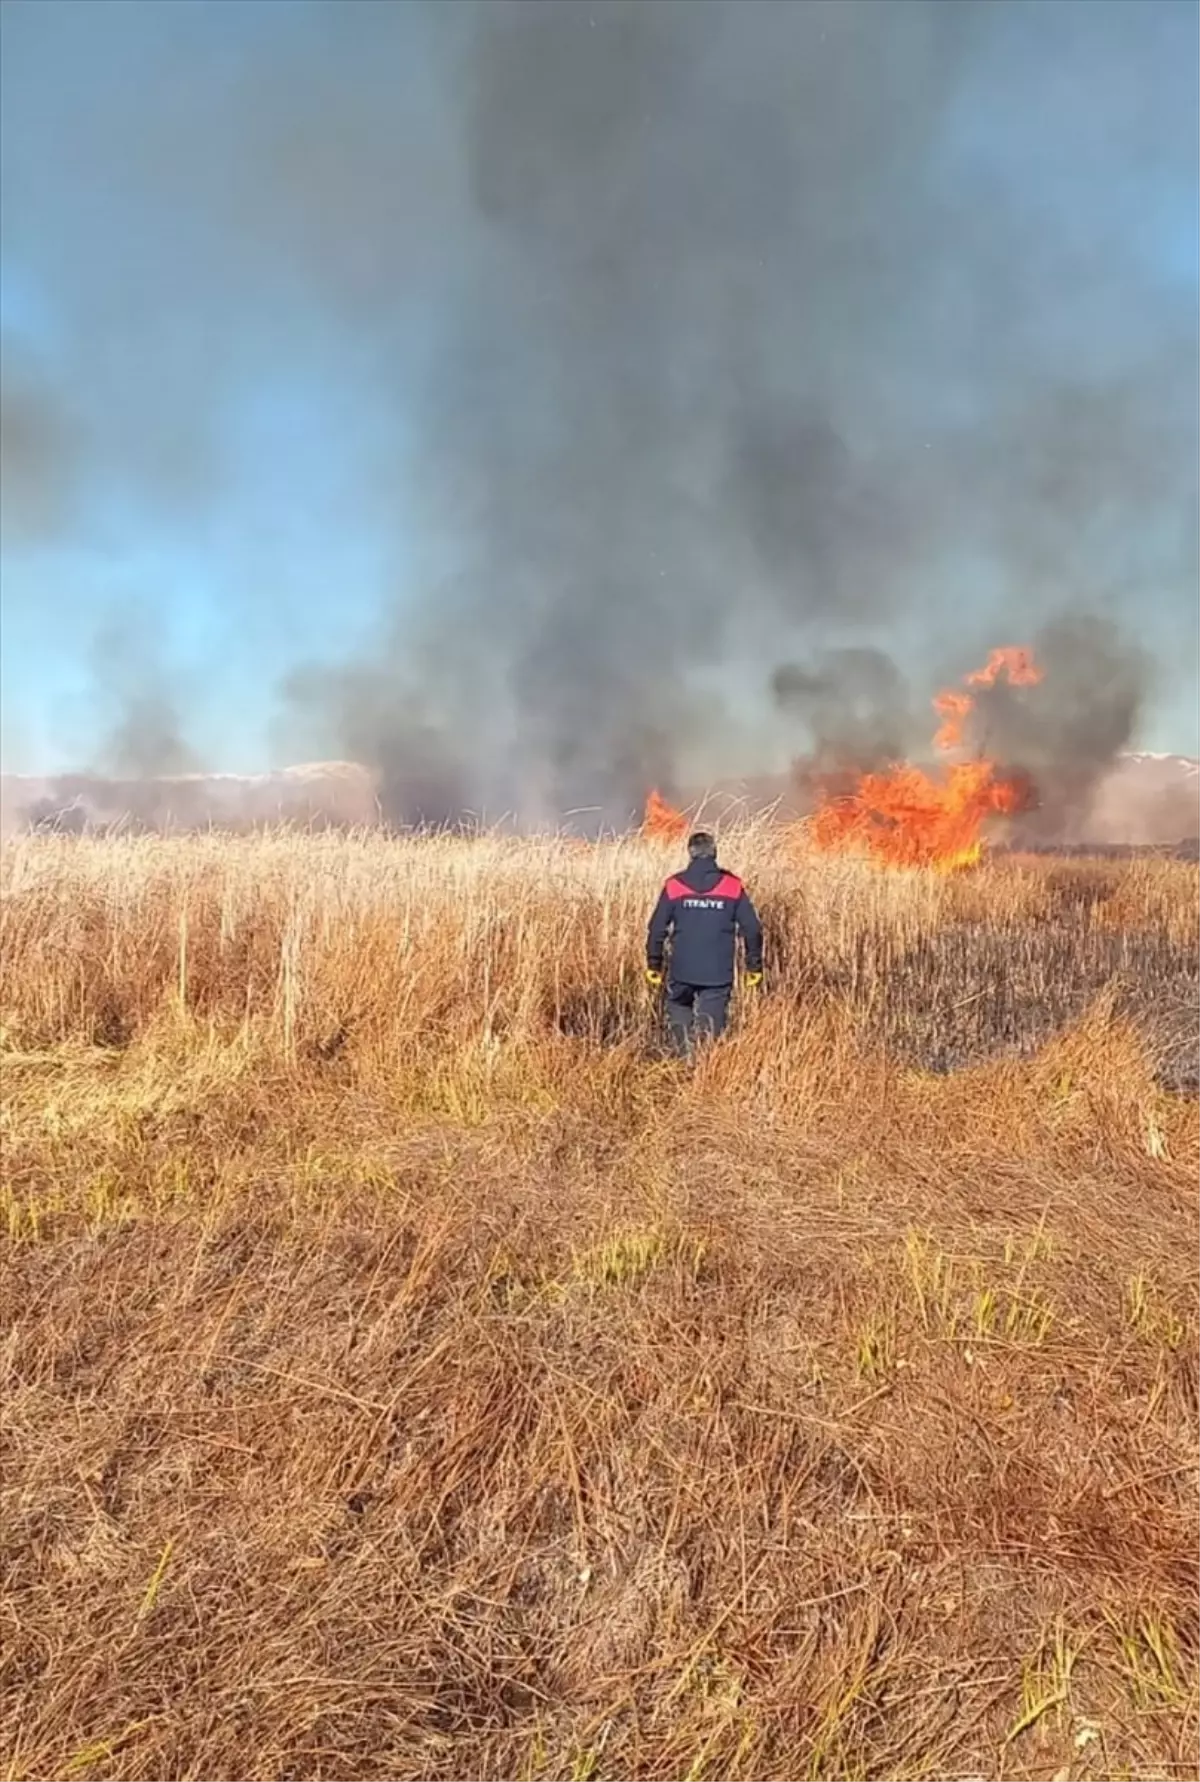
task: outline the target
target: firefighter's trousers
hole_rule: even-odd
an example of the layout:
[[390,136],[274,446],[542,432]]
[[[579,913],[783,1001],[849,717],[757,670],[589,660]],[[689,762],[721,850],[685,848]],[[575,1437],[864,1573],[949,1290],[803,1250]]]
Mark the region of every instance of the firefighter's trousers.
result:
[[682,1055],[690,1055],[697,1041],[717,1038],[725,1030],[732,986],[694,986],[668,980],[665,1005],[670,1038],[673,1048]]

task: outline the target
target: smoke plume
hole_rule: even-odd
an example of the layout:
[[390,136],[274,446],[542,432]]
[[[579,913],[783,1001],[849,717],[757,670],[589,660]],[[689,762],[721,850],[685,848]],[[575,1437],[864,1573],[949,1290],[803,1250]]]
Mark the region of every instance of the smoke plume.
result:
[[817,655],[808,666],[792,663],[779,667],[772,676],[772,691],[779,707],[804,723],[812,743],[808,758],[814,773],[826,774],[840,770],[869,772],[904,759],[921,739],[910,708],[908,689],[894,662],[883,652],[868,648],[848,648]]
[[0,531],[5,539],[22,541],[55,533],[68,519],[78,458],[74,424],[55,385],[31,353],[6,334],[0,332]]
[[[59,379],[106,420],[62,446],[16,390],[15,477],[42,525],[65,524],[49,467],[90,450],[112,483],[154,512],[220,510],[236,472],[221,443],[229,403],[289,354],[319,356],[340,380],[361,474],[330,525],[371,529],[396,569],[368,646],[349,652],[332,590],[323,644],[260,698],[291,736],[370,763],[395,821],[509,810],[525,821],[626,822],[652,784],[686,790],[735,720],[759,767],[779,744],[823,768],[871,765],[911,749],[926,732],[927,693],[999,642],[1045,634],[1047,709],[1035,732],[1006,731],[1002,698],[987,702],[987,721],[1062,814],[1135,731],[1145,677],[1137,617],[1148,599],[1185,611],[1196,580],[1195,291],[1161,272],[1146,196],[1194,180],[1195,13],[1168,0],[1090,8],[928,3],[648,6],[637,0],[490,0],[485,4],[355,8],[244,6],[223,47],[193,8],[135,8],[137,55],[115,103],[67,83],[61,126],[69,152],[107,194],[113,234],[145,214],[161,229],[129,266],[101,239],[87,281],[63,297]],[[144,698],[145,680],[131,694],[117,755],[142,770],[185,760],[190,716]],[[7,25],[6,137],[26,120],[15,84],[56,55],[33,6]],[[71,30],[104,45],[110,8],[79,7]]]
[[971,740],[979,753],[998,760],[1029,783],[1034,805],[1018,824],[1018,835],[1031,841],[1075,841],[1105,772],[1133,738],[1138,713],[1147,688],[1150,665],[1145,655],[1107,623],[1075,616],[1058,620],[1042,630],[1035,639],[1034,655],[1044,673],[1036,687],[1013,690],[1002,681],[978,691],[971,723]]
[[182,713],[188,705],[164,658],[159,626],[153,614],[133,609],[109,617],[96,632],[90,651],[94,697],[99,719],[98,769],[124,780],[198,772],[202,763],[184,734]]

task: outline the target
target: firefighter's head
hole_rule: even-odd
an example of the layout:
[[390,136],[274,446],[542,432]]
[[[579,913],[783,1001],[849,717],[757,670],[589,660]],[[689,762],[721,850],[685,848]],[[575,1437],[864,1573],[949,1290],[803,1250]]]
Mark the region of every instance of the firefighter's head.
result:
[[710,831],[698,830],[689,836],[687,844],[689,860],[715,859],[717,851],[716,839]]

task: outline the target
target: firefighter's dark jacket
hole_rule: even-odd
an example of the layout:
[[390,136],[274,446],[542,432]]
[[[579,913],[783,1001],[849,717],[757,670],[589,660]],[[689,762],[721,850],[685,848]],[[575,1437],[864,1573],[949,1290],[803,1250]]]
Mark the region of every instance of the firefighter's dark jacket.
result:
[[744,940],[746,970],[761,971],[763,942],[760,919],[741,881],[710,857],[697,859],[666,882],[650,920],[647,938],[647,968],[662,971],[667,938],[671,938],[670,975],[674,982],[696,987],[730,986],[734,979],[736,934],[740,930]]

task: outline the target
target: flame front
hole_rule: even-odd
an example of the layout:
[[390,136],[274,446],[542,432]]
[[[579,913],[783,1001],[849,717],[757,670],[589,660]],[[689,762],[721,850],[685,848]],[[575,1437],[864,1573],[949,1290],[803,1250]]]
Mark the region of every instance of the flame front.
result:
[[648,838],[673,841],[681,839],[686,835],[688,827],[687,817],[664,799],[657,789],[652,789],[647,797],[642,826],[642,834]]
[[[946,873],[975,865],[983,855],[983,828],[990,815],[1011,814],[1024,806],[1027,792],[1019,780],[1004,775],[993,761],[984,758],[950,763],[943,771],[931,773],[907,764],[863,776],[849,796],[828,799],[815,813],[808,828],[811,841],[821,850],[859,853],[891,866],[927,866]],[[1014,687],[1029,687],[1041,680],[1041,671],[1028,650],[1010,647],[994,650],[984,667],[966,676],[964,689],[993,686],[1001,678]],[[933,741],[942,751],[960,750],[976,699],[969,690],[951,689],[939,693],[932,703],[941,721]]]

